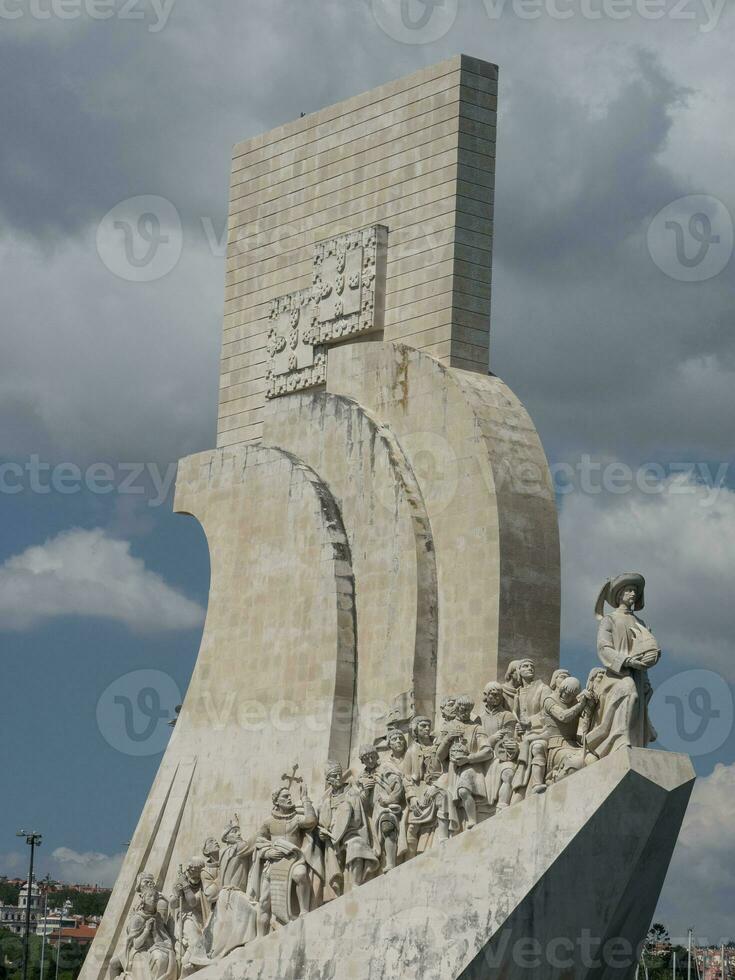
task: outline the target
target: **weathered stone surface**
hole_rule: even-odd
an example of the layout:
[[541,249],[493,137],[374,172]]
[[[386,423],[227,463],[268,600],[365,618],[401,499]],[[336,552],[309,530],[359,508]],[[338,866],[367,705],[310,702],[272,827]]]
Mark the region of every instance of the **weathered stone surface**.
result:
[[286,294],[271,301],[269,316],[268,345],[269,362],[266,378],[266,395],[270,399],[290,394],[296,391],[323,386],[325,382],[328,346],[370,334],[382,336],[384,322],[387,227],[376,226],[332,238],[317,244],[314,253],[314,265],[310,287]]
[[170,890],[178,866],[201,852],[202,842],[213,833],[221,834],[235,811],[245,827],[257,827],[270,808],[271,794],[296,758],[311,786],[320,784],[326,758],[348,759],[351,740],[356,661],[353,576],[349,548],[338,511],[328,489],[310,469],[282,452],[252,446],[236,451],[217,451],[192,457],[180,464],[175,509],[197,516],[207,534],[212,570],[208,613],[197,665],[178,721],[114,889],[110,905],[85,964],[85,977],[104,977],[112,955],[119,950],[126,914],[132,904],[137,874],[150,871],[165,894]]
[[330,351],[327,389],[353,399],[392,430],[413,467],[432,530],[439,582],[438,694],[465,692],[477,696],[487,681],[503,676],[511,659],[533,657],[541,674],[548,677],[559,664],[559,540],[554,495],[545,455],[534,427],[523,406],[502,380],[452,368],[407,346],[366,342]]
[[542,980],[604,980],[631,977],[636,961],[636,949],[647,933],[695,777],[687,757],[636,749],[619,751],[598,764],[504,812],[383,877],[287,926],[284,930],[237,950],[222,962],[199,973],[200,980],[476,980],[526,977]]
[[[418,712],[433,715],[443,695],[467,692],[478,698],[486,682],[502,677],[514,658],[532,657],[545,677],[558,666],[559,618],[559,552],[555,502],[546,460],[537,434],[521,403],[500,380],[450,368],[425,354],[400,345],[366,342],[331,349],[327,384],[330,394],[273,401],[266,412],[263,441],[299,456],[322,476],[339,501],[355,561],[360,649],[359,705],[414,688]],[[400,672],[401,663],[410,664],[407,644],[415,648],[416,670]],[[399,532],[395,514],[402,506],[410,519]],[[396,586],[410,576],[409,594]],[[380,651],[391,649],[389,666]]]
[[524,408],[502,381],[487,374],[497,69],[464,55],[251,140],[235,148],[218,450],[181,461],[175,507],[199,520],[207,536],[212,570],[208,612],[197,665],[172,737],[80,980],[177,980],[201,969],[210,980],[464,978],[535,976],[540,980],[626,976],[654,906],[692,783],[688,760],[637,749],[649,742],[647,669],[662,655],[655,637],[634,614],[643,605],[643,576],[627,573],[606,584],[598,600],[600,657],[586,684],[559,668],[559,545],[553,489],[541,443]]
[[[273,399],[266,415],[265,436],[272,448],[253,446],[201,454],[180,464],[175,509],[197,516],[208,538],[212,573],[208,613],[197,666],[182,711],[84,974],[98,978],[120,943],[138,872],[146,868],[164,891],[170,889],[177,865],[188,861],[211,833],[220,833],[235,810],[250,833],[269,810],[271,794],[293,761],[299,761],[309,786],[319,793],[327,758],[358,768],[357,746],[384,733],[387,712],[396,696],[413,691],[416,711],[434,717],[441,696],[469,692],[478,703],[485,683],[501,676],[513,654],[536,655],[544,675],[558,665],[558,556],[554,505],[543,453],[523,408],[500,381],[447,368],[421,352],[390,344],[362,343],[331,350],[329,391]],[[531,460],[541,478],[529,494],[498,466]]]
[[[286,124],[236,146],[233,154],[218,439],[219,447],[258,440],[262,433],[270,301],[309,285],[311,251],[317,241],[378,224],[388,227],[389,254],[387,271],[384,340],[406,341],[452,364],[483,373],[487,371],[490,297],[482,286],[490,278],[497,88],[497,67],[469,57],[459,56]],[[403,275],[410,270],[441,283],[429,297],[413,294]],[[470,340],[464,332],[469,325],[477,335]],[[234,398],[228,389],[235,384],[239,390]]]
[[385,733],[377,727],[375,711],[371,721],[363,716],[361,706],[389,704],[398,693],[414,691],[418,713],[433,715],[436,709],[437,619],[437,588],[436,555],[427,514],[414,471],[393,434],[350,399],[320,393],[275,400],[266,407],[263,441],[296,456],[318,473],[338,501],[350,548],[359,601],[356,605],[356,632],[359,639],[359,665],[356,694],[358,737],[352,748]]

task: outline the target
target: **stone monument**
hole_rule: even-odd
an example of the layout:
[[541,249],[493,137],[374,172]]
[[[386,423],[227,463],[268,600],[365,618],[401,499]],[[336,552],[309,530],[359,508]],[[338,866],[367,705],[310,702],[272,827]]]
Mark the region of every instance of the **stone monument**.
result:
[[210,600],[199,657],[183,707],[85,966],[81,980],[173,980],[197,972],[203,980],[370,978],[630,977],[655,906],[694,779],[688,759],[649,750],[648,672],[660,658],[659,643],[640,618],[646,581],[636,572],[606,581],[598,599],[598,662],[585,686],[559,666],[559,544],[553,488],[540,440],[520,401],[488,370],[497,84],[497,67],[463,55],[315,113],[234,147],[217,449],[181,461],[174,507],[202,523],[212,557]]

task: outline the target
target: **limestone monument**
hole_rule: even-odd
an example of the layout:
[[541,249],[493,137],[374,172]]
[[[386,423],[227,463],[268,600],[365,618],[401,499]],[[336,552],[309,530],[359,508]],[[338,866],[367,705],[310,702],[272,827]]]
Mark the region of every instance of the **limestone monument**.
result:
[[237,145],[233,157],[218,447],[180,462],[175,508],[200,520],[212,557],[210,601],[198,661],[181,711],[81,979],[174,980],[197,972],[202,980],[345,980],[632,977],[694,781],[688,759],[650,750],[649,673],[662,654],[655,636],[637,615],[646,597],[643,575],[624,572],[604,583],[597,602],[599,659],[585,686],[559,665],[559,542],[552,484],[539,438],[519,399],[488,369],[497,83],[497,67],[462,55]]

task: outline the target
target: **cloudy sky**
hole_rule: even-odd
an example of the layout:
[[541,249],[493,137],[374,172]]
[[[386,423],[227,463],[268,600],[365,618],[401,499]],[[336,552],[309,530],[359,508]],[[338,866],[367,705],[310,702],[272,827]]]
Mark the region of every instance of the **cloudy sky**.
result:
[[[214,445],[229,157],[233,142],[459,52],[495,61],[501,70],[491,367],[523,398],[541,433],[557,480],[564,559],[564,656],[580,672],[591,665],[594,593],[610,572],[639,567],[649,578],[648,617],[668,655],[657,671],[656,719],[663,747],[690,751],[701,777],[659,911],[673,932],[734,937],[735,769],[732,584],[735,579],[735,361],[733,129],[735,17],[729,0],[488,0],[406,0],[403,20],[398,0],[218,0],[0,0],[0,330],[0,632],[5,697],[2,724],[4,803],[0,817],[0,873],[21,874],[27,857],[13,835],[21,826],[46,832],[40,867],[65,878],[111,882],[164,747],[143,755],[108,725],[111,699],[140,693],[139,671],[155,671],[166,697],[143,705],[155,724],[187,686],[201,633],[209,574],[205,541],[196,523],[169,513],[174,460]],[[99,222],[123,201],[151,194],[169,201],[177,262],[150,281],[122,278]]]

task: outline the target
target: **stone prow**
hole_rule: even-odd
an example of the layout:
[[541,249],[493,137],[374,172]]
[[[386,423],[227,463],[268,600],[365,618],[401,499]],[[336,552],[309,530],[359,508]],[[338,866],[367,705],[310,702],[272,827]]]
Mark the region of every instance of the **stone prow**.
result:
[[242,949],[198,974],[199,980],[402,980],[476,980],[527,977],[537,980],[609,980],[631,976],[667,870],[695,777],[689,758],[640,748],[620,752],[489,819],[479,826]]
[[555,496],[546,457],[537,432],[523,404],[500,378],[451,367],[430,355],[401,343],[363,342],[330,350],[326,391],[352,399],[392,432],[416,474],[435,546],[439,589],[437,689],[440,695],[465,692],[476,695],[490,679],[502,679],[510,662],[520,657],[533,657],[541,675],[549,677],[559,664],[560,600],[560,552]]

